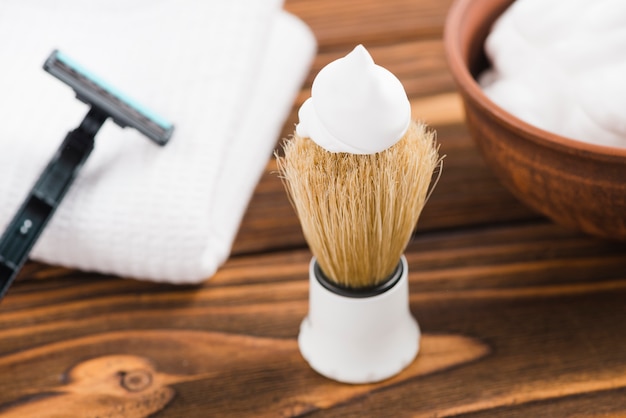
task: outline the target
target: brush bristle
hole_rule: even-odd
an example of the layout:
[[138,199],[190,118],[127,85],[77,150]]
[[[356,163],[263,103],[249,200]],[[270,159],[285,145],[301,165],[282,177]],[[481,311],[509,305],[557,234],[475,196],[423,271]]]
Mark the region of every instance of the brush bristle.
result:
[[407,132],[401,140],[390,148],[377,154],[361,155],[328,152],[307,138],[300,137],[296,134],[284,144],[284,157],[277,156],[278,167],[291,201],[299,217],[305,238],[321,269],[329,279],[341,286],[351,288],[363,288],[380,284],[393,273],[409,241],[425,202],[433,174],[440,161],[434,133],[423,124],[412,122]]

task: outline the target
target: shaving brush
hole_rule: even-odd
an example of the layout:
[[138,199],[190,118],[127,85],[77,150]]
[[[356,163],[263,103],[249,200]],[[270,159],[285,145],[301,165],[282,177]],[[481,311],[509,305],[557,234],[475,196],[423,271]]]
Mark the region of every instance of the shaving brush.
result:
[[309,139],[296,135],[284,144],[284,158],[278,158],[279,169],[292,203],[298,215],[305,238],[322,271],[330,281],[341,287],[360,289],[373,287],[382,283],[393,273],[410,239],[426,200],[433,173],[439,164],[438,150],[435,144],[434,132],[427,130],[425,125],[411,122],[409,130],[401,140],[390,148],[379,153],[367,155],[328,152]]
[[[293,136],[284,143],[284,156],[277,156],[278,168],[292,204],[299,218],[305,238],[313,254],[310,266],[309,312],[302,324],[299,337],[300,352],[313,368],[324,376],[346,383],[364,383],[382,380],[396,374],[410,363],[418,352],[420,331],[408,308],[408,266],[403,255],[427,198],[434,173],[441,162],[434,133],[423,124],[412,121],[409,114],[408,124],[400,118],[395,124],[386,119],[389,130],[398,124],[402,135],[389,143],[359,138],[352,145],[329,135],[328,125],[333,122],[326,120],[320,132],[319,109],[313,109],[315,116],[307,116],[306,101],[300,111],[300,124]],[[375,65],[365,50],[358,48],[345,58],[353,61],[342,65],[362,67]],[[405,107],[392,106],[377,98],[375,115],[391,107],[393,116]],[[349,94],[331,86],[332,95],[351,98]],[[342,117],[349,119],[351,106],[345,105]],[[337,77],[337,68],[331,68],[331,79]],[[313,99],[324,95],[316,94],[314,81]],[[355,86],[355,91],[362,92],[362,86]],[[372,118],[360,119],[372,124]],[[373,128],[365,131],[364,135],[371,133]]]

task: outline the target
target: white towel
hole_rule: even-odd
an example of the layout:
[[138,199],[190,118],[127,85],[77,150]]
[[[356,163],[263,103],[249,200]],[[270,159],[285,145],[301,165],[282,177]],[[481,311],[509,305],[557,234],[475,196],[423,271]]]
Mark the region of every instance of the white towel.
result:
[[280,0],[93,0],[88,2],[81,0],[3,0],[0,4],[0,156],[0,225],[4,228],[69,129],[75,128],[89,108],[74,98],[72,89],[40,69],[45,59],[55,47],[113,85],[176,125],[171,142],[162,149],[133,129],[122,129],[108,120],[96,137],[96,147],[30,255],[33,259],[85,270],[158,281],[190,284],[209,278],[226,260],[248,201],[273,149],[279,133],[315,52],[315,41],[309,29],[301,21],[281,10]]

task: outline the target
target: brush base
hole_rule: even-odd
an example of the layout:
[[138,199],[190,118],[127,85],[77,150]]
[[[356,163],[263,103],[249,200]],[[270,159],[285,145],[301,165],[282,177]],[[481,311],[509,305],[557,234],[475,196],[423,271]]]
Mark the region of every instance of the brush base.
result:
[[410,313],[408,299],[408,267],[405,257],[402,255],[400,276],[395,284],[379,294],[369,297],[352,297],[338,294],[322,285],[318,279],[315,258],[311,260],[310,266],[309,313],[301,325],[298,341],[301,354],[313,369],[322,375],[337,381],[356,384],[376,382],[389,378],[403,370],[413,361],[419,349],[420,331],[417,323]]

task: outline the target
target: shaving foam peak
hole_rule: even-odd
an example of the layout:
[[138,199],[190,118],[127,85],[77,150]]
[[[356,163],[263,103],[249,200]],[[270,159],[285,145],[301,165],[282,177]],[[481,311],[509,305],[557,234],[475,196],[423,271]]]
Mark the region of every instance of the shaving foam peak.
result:
[[386,69],[374,63],[372,57],[362,45],[358,45],[354,50],[347,55],[328,64],[319,72],[313,83],[311,97],[304,102],[299,111],[299,122],[295,130],[299,136],[308,137],[322,147],[331,152],[344,152],[356,154],[373,154],[389,148],[402,138],[408,128],[411,118],[410,104],[403,86],[396,76]]

